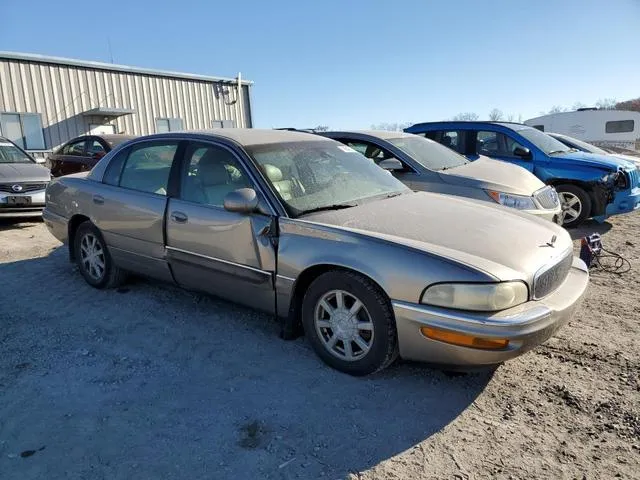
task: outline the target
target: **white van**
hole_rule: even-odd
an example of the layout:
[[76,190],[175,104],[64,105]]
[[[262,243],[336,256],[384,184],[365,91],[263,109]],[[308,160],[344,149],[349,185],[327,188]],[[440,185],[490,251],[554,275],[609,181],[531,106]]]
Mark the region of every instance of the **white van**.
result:
[[567,135],[587,142],[605,146],[616,146],[640,151],[640,112],[615,110],[580,109],[576,111],[550,114],[526,120],[525,124],[546,132],[552,132]]

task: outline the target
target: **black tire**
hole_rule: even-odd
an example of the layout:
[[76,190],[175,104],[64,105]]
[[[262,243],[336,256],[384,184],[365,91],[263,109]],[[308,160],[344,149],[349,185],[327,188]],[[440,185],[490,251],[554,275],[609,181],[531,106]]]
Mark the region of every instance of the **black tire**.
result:
[[[114,288],[122,284],[126,277],[126,273],[114,264],[102,235],[98,228],[94,226],[91,222],[87,221],[78,226],[74,238],[74,247],[75,260],[79,270],[87,283],[95,288],[101,289]],[[102,275],[97,276],[91,272],[87,262],[83,262],[82,247],[82,243],[84,238],[91,239],[95,238],[96,243],[102,251],[102,256],[104,267]]]
[[[352,272],[335,270],[322,274],[311,283],[304,296],[302,308],[302,320],[306,337],[319,357],[328,365],[339,371],[356,376],[364,376],[383,369],[392,363],[398,357],[398,346],[395,320],[389,300],[375,283],[362,275]],[[315,317],[318,302],[328,293],[336,290],[341,290],[357,298],[362,304],[373,325],[373,331],[370,348],[364,356],[356,360],[349,361],[339,358],[329,351],[316,328]]]
[[565,214],[565,218],[562,224],[563,227],[568,228],[575,228],[582,224],[585,220],[591,216],[592,203],[589,195],[585,190],[578,186],[571,184],[561,184],[554,187],[559,194],[564,214],[565,209],[563,192],[570,196],[578,198],[580,202],[580,212],[578,216],[573,218],[568,218]]

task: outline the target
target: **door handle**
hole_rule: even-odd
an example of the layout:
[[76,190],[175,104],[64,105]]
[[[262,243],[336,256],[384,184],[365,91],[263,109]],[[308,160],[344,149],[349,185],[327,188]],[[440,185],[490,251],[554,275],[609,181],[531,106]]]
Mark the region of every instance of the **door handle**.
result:
[[185,213],[177,211],[173,211],[170,216],[171,220],[177,223],[185,223],[188,221],[188,217]]
[[93,203],[100,205],[104,204],[104,199],[102,196],[98,195],[94,195],[93,198]]

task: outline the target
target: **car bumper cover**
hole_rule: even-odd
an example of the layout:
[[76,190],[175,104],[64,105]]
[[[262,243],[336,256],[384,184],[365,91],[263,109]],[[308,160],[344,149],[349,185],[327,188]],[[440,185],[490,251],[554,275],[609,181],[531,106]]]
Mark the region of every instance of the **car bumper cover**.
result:
[[635,187],[635,188],[619,192],[616,193],[614,201],[606,206],[606,216],[610,216],[618,214],[628,213],[640,209],[640,187]]
[[[15,193],[16,194],[0,192],[0,218],[13,217],[17,217],[40,216],[45,205],[45,190],[25,194]],[[29,199],[29,203],[22,205],[14,205],[9,203],[9,197],[21,197]]]
[[[443,365],[468,367],[497,364],[520,355],[544,342],[572,318],[584,295],[588,284],[589,276],[586,266],[580,259],[574,258],[572,267],[565,281],[557,290],[541,300],[528,302],[524,304],[501,312],[484,314],[476,312],[464,312],[397,301],[392,302],[396,319],[400,356],[405,359]],[[442,331],[464,334],[486,339],[509,339],[508,347],[498,350],[491,350],[454,345],[425,337],[421,332],[422,327],[434,328]]]

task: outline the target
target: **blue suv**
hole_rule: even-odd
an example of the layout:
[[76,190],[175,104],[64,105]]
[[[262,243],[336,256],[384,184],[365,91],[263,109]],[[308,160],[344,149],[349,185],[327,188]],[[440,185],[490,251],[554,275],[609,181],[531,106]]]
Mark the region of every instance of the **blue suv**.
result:
[[575,227],[591,217],[601,223],[609,216],[630,212],[640,208],[640,171],[633,163],[613,157],[582,152],[567,146],[550,136],[534,128],[522,124],[503,122],[474,122],[448,121],[422,123],[406,128],[405,132],[423,135],[455,150],[471,160],[484,156],[505,161],[522,166],[533,173],[544,182],[555,187],[562,201],[562,219],[564,227]]

